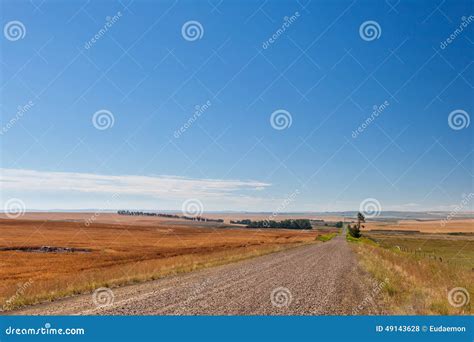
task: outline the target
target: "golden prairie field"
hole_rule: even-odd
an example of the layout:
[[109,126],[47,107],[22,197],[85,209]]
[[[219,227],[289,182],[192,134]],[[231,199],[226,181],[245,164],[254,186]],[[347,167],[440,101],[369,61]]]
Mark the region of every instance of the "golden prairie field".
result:
[[[474,235],[468,233],[450,232],[446,234],[394,232],[388,229],[383,232],[363,232],[362,239],[349,239],[355,242],[353,246],[363,267],[379,282],[383,282],[382,295],[385,309],[392,314],[413,315],[434,315],[469,314],[474,313],[474,307],[469,299],[469,293],[474,293]],[[463,302],[458,306],[456,301]]]
[[[474,307],[469,299],[469,293],[474,293],[474,273],[471,268],[459,263],[440,262],[439,260],[425,257],[419,254],[408,253],[394,249],[381,248],[370,244],[362,243],[354,246],[363,267],[379,282],[383,282],[382,295],[384,308],[393,315],[445,315],[474,314]],[[449,292],[458,289],[465,292],[459,292],[464,298],[464,304],[460,306],[450,305],[449,296],[453,301],[463,299],[462,297],[453,297]]]
[[442,220],[401,220],[393,222],[370,221],[364,224],[364,228],[363,231],[372,230],[395,230],[418,231],[425,233],[451,233],[455,232],[474,233],[474,219],[453,219],[445,222]]
[[[154,279],[167,275],[190,271],[204,267],[221,264],[276,251],[305,243],[314,243],[319,232],[313,231],[269,230],[258,230],[239,228],[229,228],[224,224],[195,222],[157,217],[127,216],[112,214],[94,215],[90,213],[29,213],[18,219],[0,218],[0,306],[4,309],[89,291],[101,286],[113,286]],[[38,248],[43,246],[62,247],[85,249],[89,251],[53,253],[13,250],[17,248]]]

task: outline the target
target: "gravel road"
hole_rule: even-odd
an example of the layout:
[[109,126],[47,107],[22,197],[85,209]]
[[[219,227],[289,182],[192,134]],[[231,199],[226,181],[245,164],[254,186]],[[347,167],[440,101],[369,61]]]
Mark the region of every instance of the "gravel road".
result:
[[356,309],[358,314],[378,314],[382,313],[372,293],[376,286],[367,274],[360,269],[354,254],[341,234],[328,242],[303,246],[243,261],[135,285],[126,286],[96,293],[95,299],[92,294],[73,297],[51,303],[37,305],[10,313],[24,315],[69,315],[73,314],[88,315],[253,315],[337,315],[352,314]]

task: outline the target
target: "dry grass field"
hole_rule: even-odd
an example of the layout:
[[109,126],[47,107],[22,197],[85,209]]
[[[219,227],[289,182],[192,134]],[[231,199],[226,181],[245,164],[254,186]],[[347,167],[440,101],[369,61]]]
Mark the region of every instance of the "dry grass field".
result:
[[433,234],[398,234],[376,233],[370,233],[363,235],[376,242],[382,247],[415,255],[421,257],[433,259],[443,263],[448,263],[454,265],[464,266],[468,269],[474,269],[474,235]]
[[[211,214],[210,218],[224,218],[224,223],[191,221],[164,217],[126,216],[109,213],[27,213],[18,219],[9,219],[0,213],[0,311],[35,303],[87,292],[103,286],[111,287],[145,281],[261,255],[309,243],[322,243],[335,235],[336,230],[328,226],[308,231],[273,229],[256,230],[228,224],[230,220],[249,218],[254,220],[265,219],[263,214]],[[473,293],[474,273],[474,234],[474,220],[470,219],[451,220],[443,227],[440,221],[407,220],[367,222],[363,234],[365,238],[353,245],[363,266],[378,280],[390,279],[383,290],[386,311],[398,314],[446,314],[473,313],[471,304],[458,308],[450,306],[446,300],[447,292],[454,287],[463,287]],[[49,250],[45,247],[69,248],[74,250]],[[338,221],[338,217],[321,217],[327,221]],[[274,219],[300,218],[285,215]]]
[[[259,220],[266,220],[271,219],[277,221],[287,219],[300,219],[304,218],[311,219],[321,219],[327,222],[332,222],[343,221],[345,217],[339,216],[323,216],[315,214],[285,214],[245,213],[238,212],[234,213],[206,213],[202,216],[215,219],[223,219],[225,224],[229,224],[230,220],[240,220],[244,219]],[[158,222],[173,225],[184,222],[179,220],[156,216],[131,216],[117,215],[114,213],[106,213],[104,212],[94,219],[94,222],[101,223],[127,224],[152,225]],[[49,220],[72,221],[81,222],[90,219],[94,213],[78,212],[28,212],[20,218],[24,220]],[[5,214],[0,213],[0,218],[7,218]],[[176,214],[182,215],[181,211]]]
[[[383,285],[382,290],[384,305],[387,311],[393,314],[412,315],[427,315],[470,314],[474,313],[474,307],[469,299],[469,294],[474,294],[474,236],[467,235],[408,233],[378,233],[364,232],[362,238],[353,245],[364,268],[370,273]],[[457,306],[450,303],[450,291],[457,288],[463,290],[458,297],[451,296],[451,300],[466,301],[464,305]]]
[[445,222],[442,220],[408,220],[388,221],[384,222],[380,221],[369,221],[363,225],[366,227],[362,230],[368,231],[369,230],[395,230],[418,231],[426,233],[441,233],[464,232],[474,233],[474,219],[469,218],[467,219],[453,219]]
[[[5,309],[89,291],[102,286],[114,286],[143,281],[260,255],[302,244],[315,242],[318,232],[310,231],[230,229],[225,224],[207,223],[152,217],[121,216],[116,214],[66,213],[29,213],[18,219],[8,219],[0,216],[0,306]],[[65,252],[57,253],[14,250],[16,248],[38,248],[43,246],[77,248],[87,251]]]

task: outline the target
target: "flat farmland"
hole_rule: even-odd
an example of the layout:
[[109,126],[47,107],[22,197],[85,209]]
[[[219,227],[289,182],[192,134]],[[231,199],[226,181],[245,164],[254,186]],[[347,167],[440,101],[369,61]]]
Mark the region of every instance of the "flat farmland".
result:
[[[213,219],[223,219],[225,224],[229,224],[231,220],[241,220],[245,219],[256,220],[274,220],[278,221],[288,219],[305,219],[324,220],[327,222],[343,221],[348,219],[341,216],[334,215],[328,216],[310,213],[306,214],[301,213],[289,214],[255,213],[229,213],[225,212],[223,213],[206,213],[202,216]],[[153,225],[157,223],[171,224],[173,225],[187,222],[186,224],[193,224],[203,225],[203,222],[192,222],[163,217],[157,216],[133,216],[119,215],[112,213],[102,212],[92,220],[97,223],[128,224],[149,225]],[[81,222],[89,220],[94,217],[94,213],[78,212],[28,212],[20,218],[26,220],[69,221]],[[0,213],[0,218],[7,218],[5,214]],[[209,223],[213,228],[217,225]],[[172,212],[181,215],[181,212]],[[218,226],[222,227],[222,223]]]
[[198,222],[157,217],[137,217],[112,214],[72,213],[29,213],[17,219],[0,218],[0,302],[3,306],[8,300],[11,305],[5,309],[90,291],[101,286],[115,286],[156,279],[162,277],[257,256],[304,244],[315,243],[318,231],[260,230],[233,228],[225,224]]
[[469,235],[465,236],[461,235],[433,234],[408,234],[370,233],[365,235],[377,243],[382,247],[396,250],[412,254],[421,258],[431,258],[441,262],[449,263],[458,266],[463,266],[469,269],[474,269],[474,235]]
[[364,224],[364,230],[393,230],[416,231],[424,233],[453,233],[457,232],[470,233],[474,233],[474,219],[471,218],[467,219],[453,219],[448,221],[438,220],[416,220],[370,221]]

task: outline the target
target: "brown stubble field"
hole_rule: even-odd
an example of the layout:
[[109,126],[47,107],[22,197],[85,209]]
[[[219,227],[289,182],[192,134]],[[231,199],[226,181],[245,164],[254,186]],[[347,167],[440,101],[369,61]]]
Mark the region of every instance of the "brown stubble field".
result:
[[[120,216],[115,214],[101,214],[95,217],[92,223],[86,225],[87,220],[92,217],[92,213],[31,213],[17,219],[0,218],[0,248],[35,247],[49,246],[90,249],[90,252],[53,253],[0,250],[0,308],[6,309],[90,291],[98,287],[124,285],[225,263],[260,255],[307,243],[315,243],[318,231],[261,230],[230,228],[226,224],[204,223],[155,217]],[[13,298],[8,307],[3,307],[6,301]]]

